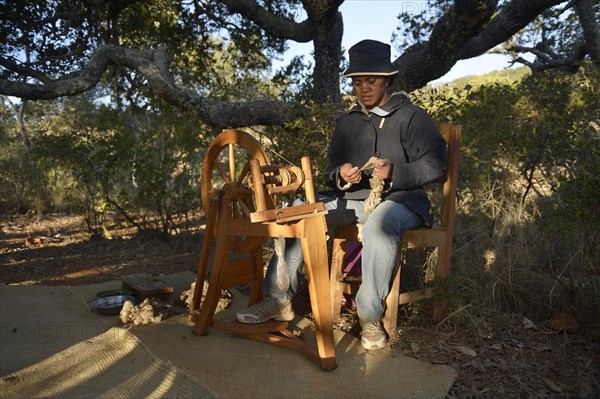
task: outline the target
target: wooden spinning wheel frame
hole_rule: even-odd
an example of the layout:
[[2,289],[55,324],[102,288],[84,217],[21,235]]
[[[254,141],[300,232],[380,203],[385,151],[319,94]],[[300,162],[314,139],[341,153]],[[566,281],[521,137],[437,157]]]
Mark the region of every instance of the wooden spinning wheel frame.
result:
[[[336,367],[333,337],[333,325],[327,256],[325,210],[322,203],[316,202],[309,157],[302,157],[302,167],[270,165],[264,147],[252,135],[240,130],[226,130],[218,136],[208,148],[203,162],[202,199],[207,221],[189,320],[196,322],[192,332],[197,335],[206,335],[210,326],[258,341],[287,348],[302,353],[325,370],[330,371]],[[271,321],[251,325],[230,321],[212,320],[222,289],[246,283],[250,285],[249,305],[256,303],[262,298],[261,288],[263,277],[262,241],[267,237],[298,238],[301,243],[315,325],[317,346],[316,350],[295,336],[287,329],[288,323]],[[276,195],[294,192],[301,187],[305,188],[306,204],[276,210]],[[214,256],[208,289],[204,302],[200,305],[213,237],[215,241]],[[238,253],[247,256],[231,257],[230,253]]]

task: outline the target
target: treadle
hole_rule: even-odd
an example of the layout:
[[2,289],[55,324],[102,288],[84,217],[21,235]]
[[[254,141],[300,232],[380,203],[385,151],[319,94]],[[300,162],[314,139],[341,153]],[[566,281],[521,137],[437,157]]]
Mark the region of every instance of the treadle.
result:
[[299,352],[326,371],[331,371],[338,367],[334,359],[323,360],[316,350],[292,332],[287,329],[289,322],[280,322],[272,320],[263,323],[251,324],[240,323],[236,320],[223,321],[221,320],[213,320],[211,326],[216,329],[259,342],[268,344]]
[[236,320],[230,320],[226,321],[213,319],[211,327],[227,332],[234,333],[232,334],[265,333],[286,330],[290,323],[279,321],[271,320],[261,323],[251,324],[241,323]]

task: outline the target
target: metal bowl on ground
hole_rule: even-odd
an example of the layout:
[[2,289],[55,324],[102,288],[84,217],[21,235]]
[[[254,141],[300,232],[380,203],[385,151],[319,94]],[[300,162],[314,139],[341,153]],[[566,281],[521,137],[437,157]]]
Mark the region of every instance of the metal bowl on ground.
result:
[[108,295],[100,297],[95,298],[91,305],[99,314],[106,315],[115,315],[119,314],[125,302],[129,300],[135,301],[135,297],[132,295],[128,295],[118,294],[116,295]]
[[96,294],[96,298],[100,298],[110,296],[122,295],[126,295],[135,296],[135,294],[133,291],[125,289],[113,289],[109,290],[101,291]]

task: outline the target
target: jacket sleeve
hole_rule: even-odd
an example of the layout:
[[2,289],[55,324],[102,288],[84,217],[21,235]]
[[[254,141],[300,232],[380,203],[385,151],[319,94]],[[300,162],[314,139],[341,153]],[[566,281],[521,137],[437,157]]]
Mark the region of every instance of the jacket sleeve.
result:
[[328,152],[326,163],[323,174],[324,176],[324,183],[329,187],[335,189],[339,189],[338,185],[339,181],[339,172],[341,165],[347,162],[344,153],[345,146],[344,143],[344,138],[340,128],[339,120],[334,130]]
[[416,107],[408,124],[406,134],[402,139],[402,143],[409,162],[393,166],[392,185],[392,191],[397,190],[409,190],[419,188],[427,184],[435,181],[443,177],[446,160],[446,143],[430,116],[423,109]]
[[350,163],[356,166],[358,164],[357,159],[361,155],[356,147],[356,141],[347,142],[347,140],[356,140],[357,130],[348,119],[343,119],[338,121],[334,130],[328,152],[326,164],[323,172],[324,178],[324,183],[329,187],[335,190],[350,193],[354,196],[359,192],[366,190],[370,190],[369,180],[363,171],[363,177],[359,183],[353,184],[347,183],[341,180],[339,173],[341,166],[346,163]]

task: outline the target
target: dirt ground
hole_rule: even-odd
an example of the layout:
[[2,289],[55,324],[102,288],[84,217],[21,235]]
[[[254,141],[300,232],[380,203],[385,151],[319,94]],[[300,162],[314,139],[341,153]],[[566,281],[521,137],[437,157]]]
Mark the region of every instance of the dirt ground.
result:
[[[449,393],[448,398],[600,398],[600,344],[579,333],[554,332],[519,315],[497,314],[490,312],[484,325],[475,324],[469,329],[448,323],[439,325],[429,321],[427,306],[415,310],[414,306],[400,309],[399,332],[385,349],[394,354],[410,356],[433,364],[444,364],[457,369],[458,377]],[[196,271],[202,237],[201,233],[179,235],[166,240],[150,237],[140,237],[125,229],[112,231],[112,239],[91,240],[80,217],[53,215],[36,222],[35,218],[0,216],[0,285],[70,285],[91,284],[118,279],[125,275],[144,272],[157,276],[185,271]],[[336,322],[336,327],[357,335],[358,331],[352,311],[345,311],[342,318]],[[306,294],[301,294],[295,301],[296,310],[311,317]]]

